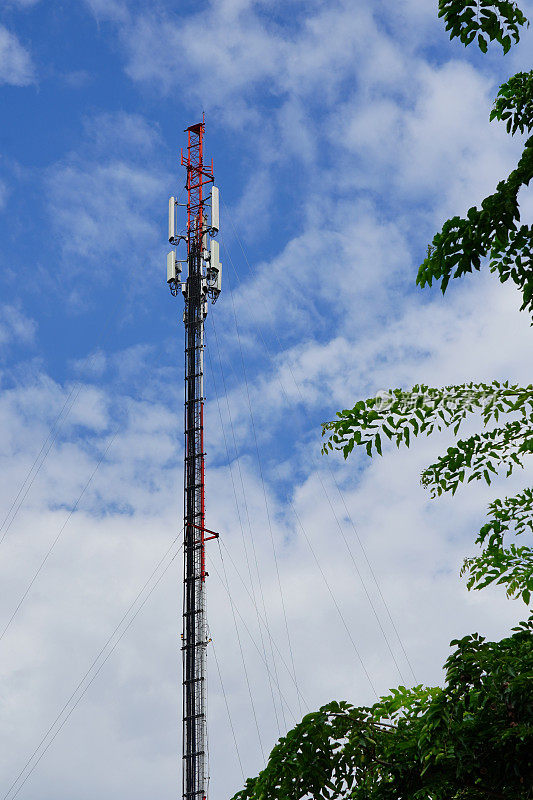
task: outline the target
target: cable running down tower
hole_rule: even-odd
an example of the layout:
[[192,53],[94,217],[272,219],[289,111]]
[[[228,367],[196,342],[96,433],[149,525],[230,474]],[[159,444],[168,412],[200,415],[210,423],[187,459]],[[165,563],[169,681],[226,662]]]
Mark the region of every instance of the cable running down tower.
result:
[[[169,199],[169,242],[178,248],[181,242],[186,246],[186,259],[179,260],[177,250],[171,250],[167,256],[167,280],[172,296],[183,293],[185,304],[183,319],[185,328],[184,503],[184,555],[182,648],[183,668],[183,800],[206,800],[208,786],[206,699],[206,650],[207,644],[205,542],[219,535],[205,528],[205,482],[203,365],[204,327],[209,298],[214,303],[221,292],[221,270],[218,241],[214,238],[219,231],[219,193],[214,184],[213,163],[204,165],[203,146],[205,119],[187,128],[188,139],[186,156],[181,152],[181,164],[186,167],[187,204],[179,204],[174,196]],[[178,206],[186,209],[186,228],[180,231],[176,224]],[[186,265],[187,277],[182,281],[182,265]]]

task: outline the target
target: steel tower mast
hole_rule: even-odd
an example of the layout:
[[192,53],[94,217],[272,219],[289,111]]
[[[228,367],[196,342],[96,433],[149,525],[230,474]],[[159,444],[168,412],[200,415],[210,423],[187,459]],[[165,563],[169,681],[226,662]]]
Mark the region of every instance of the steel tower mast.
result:
[[[183,240],[187,249],[186,260],[178,260],[176,250],[167,254],[167,282],[174,297],[181,291],[185,301],[183,319],[185,327],[184,504],[184,556],[182,649],[183,673],[183,800],[206,800],[208,787],[206,699],[206,650],[207,644],[205,542],[219,535],[205,528],[204,396],[203,379],[204,322],[207,314],[208,298],[215,302],[221,290],[221,268],[218,242],[215,238],[219,227],[218,189],[214,185],[213,164],[205,166],[203,154],[204,120],[186,129],[188,136],[187,155],[181,154],[181,164],[186,167],[187,211],[186,228],[180,233],[176,226],[176,208],[181,205],[171,196],[169,203],[169,243],[178,246]],[[181,281],[181,264],[187,264],[187,278]]]

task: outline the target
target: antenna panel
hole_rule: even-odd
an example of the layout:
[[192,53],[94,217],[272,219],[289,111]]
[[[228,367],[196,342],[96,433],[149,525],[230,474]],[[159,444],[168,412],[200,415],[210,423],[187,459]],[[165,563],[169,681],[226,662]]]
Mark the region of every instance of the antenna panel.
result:
[[169,202],[169,213],[168,230],[168,234],[169,242],[174,242],[175,236],[175,197],[170,197]]
[[213,185],[211,192],[211,226],[212,230],[218,232],[219,230],[219,189]]
[[176,281],[178,274],[176,260],[174,251],[170,251],[167,255],[167,283],[172,281]]
[[219,292],[221,291],[221,274],[222,266],[219,259],[219,243],[217,240],[211,239],[210,244],[210,271],[211,279],[214,280],[213,288]]
[[214,239],[210,239],[210,267],[213,271],[219,268],[219,242]]

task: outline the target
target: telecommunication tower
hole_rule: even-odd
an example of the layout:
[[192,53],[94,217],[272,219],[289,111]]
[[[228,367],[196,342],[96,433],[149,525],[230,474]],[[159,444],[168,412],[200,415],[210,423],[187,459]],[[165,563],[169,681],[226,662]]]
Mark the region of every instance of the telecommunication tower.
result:
[[[188,139],[186,156],[181,152],[181,165],[186,167],[187,204],[181,204],[172,196],[169,201],[169,242],[178,248],[182,241],[186,250],[186,258],[179,260],[176,248],[167,254],[167,282],[173,296],[183,293],[185,304],[183,318],[185,329],[184,500],[184,555],[182,648],[183,676],[183,800],[206,800],[208,789],[206,695],[206,652],[207,644],[205,542],[219,535],[205,528],[205,481],[203,368],[204,324],[210,298],[214,304],[221,291],[221,266],[219,258],[219,244],[215,237],[219,229],[219,191],[214,185],[213,163],[204,165],[203,143],[205,124],[205,119],[187,128]],[[180,230],[177,224],[178,207],[186,208],[186,226]],[[187,275],[182,281],[182,264],[186,265]]]

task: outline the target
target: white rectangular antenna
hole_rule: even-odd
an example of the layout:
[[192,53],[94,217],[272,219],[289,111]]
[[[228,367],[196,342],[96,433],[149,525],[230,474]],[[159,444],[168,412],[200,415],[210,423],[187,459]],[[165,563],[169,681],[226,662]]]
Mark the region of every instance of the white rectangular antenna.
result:
[[169,242],[174,242],[175,238],[175,197],[170,197],[169,202],[169,213],[168,234]]
[[220,292],[221,290],[221,272],[222,266],[219,259],[219,243],[216,239],[211,239],[210,244],[210,273],[215,282],[213,287]]
[[177,272],[176,255],[174,251],[170,251],[167,255],[167,283],[173,280],[175,281],[177,278]]
[[218,269],[219,265],[219,242],[214,239],[210,239],[210,266],[211,270]]
[[211,226],[212,230],[218,232],[219,230],[219,191],[218,187],[213,186],[211,193]]

